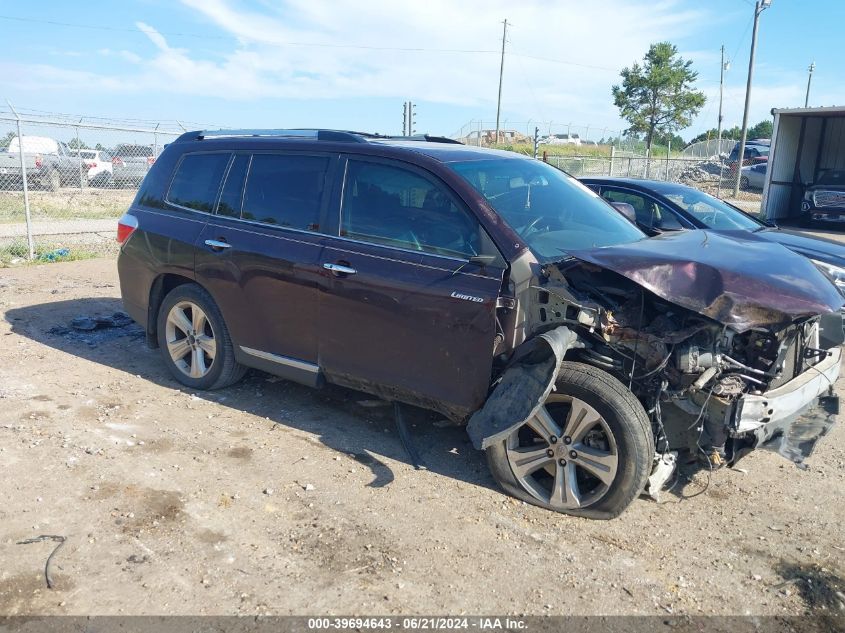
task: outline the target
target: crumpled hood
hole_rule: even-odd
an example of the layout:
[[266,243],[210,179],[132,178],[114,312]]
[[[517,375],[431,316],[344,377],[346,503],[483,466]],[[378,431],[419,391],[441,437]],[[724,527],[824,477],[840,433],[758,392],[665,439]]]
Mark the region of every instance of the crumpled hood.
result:
[[747,232],[714,232],[699,230],[670,233],[632,243],[570,252],[577,259],[617,273],[644,287],[663,299],[713,319],[740,332],[756,327],[782,327],[796,319],[839,310],[845,300],[830,280],[806,258],[781,245]]

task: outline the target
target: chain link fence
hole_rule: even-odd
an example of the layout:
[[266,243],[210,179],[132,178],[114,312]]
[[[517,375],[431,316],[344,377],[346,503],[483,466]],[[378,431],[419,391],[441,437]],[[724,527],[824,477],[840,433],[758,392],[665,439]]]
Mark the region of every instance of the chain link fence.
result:
[[645,153],[645,143],[627,135],[621,130],[616,130],[605,127],[537,120],[521,121],[500,120],[498,143],[496,139],[496,121],[475,119],[465,123],[450,136],[466,144],[479,146],[532,144],[536,127],[542,143],[547,146],[583,148],[584,153],[596,148],[609,148],[612,144],[619,150]]
[[[143,178],[164,147],[186,129],[182,124],[108,120],[14,112],[0,109],[0,266],[34,260],[47,261],[77,259],[117,252],[115,237],[116,221],[129,206]],[[641,146],[597,145],[621,137],[618,131],[585,127],[573,132],[573,126],[544,123],[540,131],[579,138],[570,155],[547,154],[546,161],[576,177],[603,176],[658,179],[690,185],[722,198],[730,199],[748,211],[759,212],[764,171],[754,174],[743,168],[739,195],[734,196],[737,166],[724,157],[733,141],[710,142],[678,157],[646,157]],[[533,148],[532,131],[541,124],[532,121],[501,126],[509,135],[504,139],[515,151],[530,152]],[[471,121],[455,135],[467,144],[487,145],[488,121]],[[190,124],[193,129],[207,127],[200,124]]]
[[0,266],[31,260],[49,261],[84,258],[116,252],[116,220],[128,209],[140,183],[166,143],[172,141],[183,129],[176,124],[129,125],[107,121],[75,120],[18,113],[11,110],[0,112]]
[[649,158],[615,151],[611,157],[576,156],[547,156],[545,161],[575,177],[609,177],[647,179],[681,183],[693,187],[720,198],[730,200],[748,212],[759,213],[762,199],[762,189],[765,172],[753,171],[754,165],[748,164],[741,171],[739,192],[735,194],[738,164],[720,157],[705,158],[661,157]]

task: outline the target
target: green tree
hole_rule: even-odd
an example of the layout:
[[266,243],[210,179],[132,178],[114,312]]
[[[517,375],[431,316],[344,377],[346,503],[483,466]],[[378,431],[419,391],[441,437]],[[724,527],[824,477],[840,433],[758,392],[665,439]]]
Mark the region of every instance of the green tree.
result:
[[681,136],[671,132],[666,132],[656,131],[654,135],[653,142],[654,144],[666,147],[670,147],[675,150],[680,150],[687,145]]
[[773,123],[769,120],[765,120],[748,129],[748,139],[767,138],[771,138],[773,131]]
[[0,148],[8,148],[9,145],[12,139],[16,137],[16,133],[9,131],[6,135],[0,138]]
[[650,149],[656,132],[667,134],[689,126],[693,117],[700,111],[706,100],[705,94],[692,88],[699,74],[691,69],[692,62],[681,58],[676,47],[667,41],[651,45],[642,63],[635,62],[632,67],[621,70],[622,83],[612,87],[614,103],[620,110],[620,115],[630,123],[629,133],[645,133],[646,147]]
[[[772,134],[772,124],[770,120],[764,120],[749,128],[747,139],[766,138],[771,138]],[[690,140],[689,144],[707,140],[713,140],[718,138],[718,132],[717,128],[713,128],[698,135]],[[741,137],[741,129],[738,125],[731,128],[726,128],[722,130],[722,139],[734,140],[739,141]]]
[[82,149],[90,149],[85,143],[84,141],[78,141],[77,138],[72,138],[67,144],[68,147],[73,150]]

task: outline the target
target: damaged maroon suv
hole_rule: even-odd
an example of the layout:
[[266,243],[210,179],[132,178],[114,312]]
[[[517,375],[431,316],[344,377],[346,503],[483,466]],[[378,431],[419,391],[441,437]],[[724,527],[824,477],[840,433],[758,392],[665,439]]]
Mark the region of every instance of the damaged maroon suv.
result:
[[678,450],[691,450],[713,468],[766,443],[798,462],[829,427],[837,403],[832,387],[839,373],[843,295],[808,259],[747,232],[737,236],[696,231],[648,238],[620,212],[558,169],[517,154],[476,148],[433,137],[394,138],[327,130],[188,132],[164,149],[119,225],[119,272],[124,303],[175,378],[191,389],[217,389],[235,383],[249,366],[316,387],[328,382],[437,411],[466,424],[475,447],[486,451],[492,473],[507,493],[555,511],[596,518],[616,517],[644,490],[653,494],[671,477]]

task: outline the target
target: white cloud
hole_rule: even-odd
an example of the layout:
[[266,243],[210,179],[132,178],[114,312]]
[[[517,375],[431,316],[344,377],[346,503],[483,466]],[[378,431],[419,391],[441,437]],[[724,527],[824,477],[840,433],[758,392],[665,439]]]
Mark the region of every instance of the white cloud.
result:
[[[213,39],[213,54],[174,45],[154,24],[135,22],[153,46],[142,49],[101,52],[132,65],[109,74],[77,71],[42,65],[26,66],[25,81],[30,86],[45,80],[106,91],[155,95],[175,94],[236,102],[371,98],[383,97],[471,107],[480,116],[494,116],[503,17],[511,23],[505,69],[503,108],[506,117],[613,128],[622,126],[610,95],[611,85],[619,81],[619,69],[641,58],[651,43],[667,39],[680,44],[709,14],[677,0],[595,0],[591,2],[549,2],[545,0],[481,0],[406,2],[391,0],[288,0],[282,3],[263,2],[248,9],[237,0],[181,0],[199,24],[183,29],[197,32],[210,22],[229,36]],[[788,84],[755,88],[754,101],[765,112],[772,103],[796,103],[795,87]],[[696,127],[715,127],[718,87],[711,82],[701,83],[710,100]],[[682,54],[693,60],[702,77],[713,75],[702,68],[717,63],[718,52],[693,50]],[[744,99],[744,87],[731,87],[726,94],[726,126]],[[442,49],[480,51],[472,53],[446,52]]]

